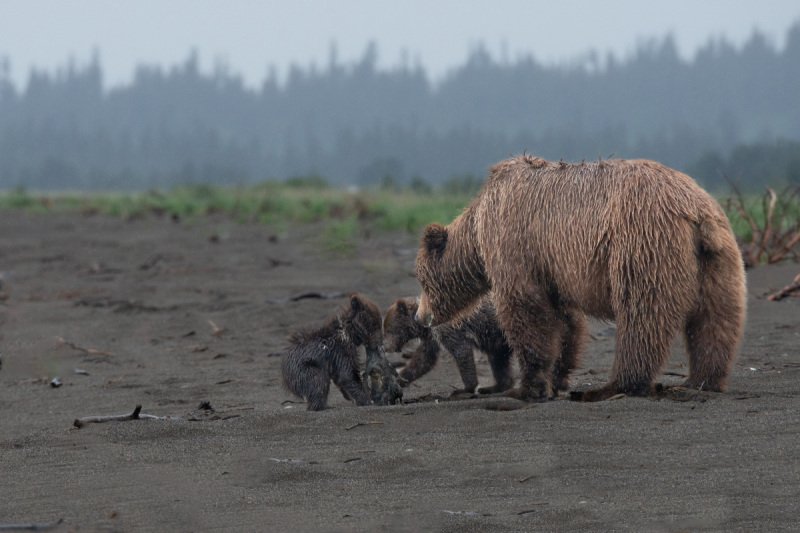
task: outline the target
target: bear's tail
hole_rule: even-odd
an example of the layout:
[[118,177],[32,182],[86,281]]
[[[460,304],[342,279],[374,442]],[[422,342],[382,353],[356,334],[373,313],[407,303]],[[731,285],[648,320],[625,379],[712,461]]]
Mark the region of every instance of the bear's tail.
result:
[[700,252],[723,253],[730,249],[731,242],[738,254],[738,248],[730,226],[726,219],[720,220],[719,215],[715,215],[704,217],[699,224],[699,236],[701,248]]

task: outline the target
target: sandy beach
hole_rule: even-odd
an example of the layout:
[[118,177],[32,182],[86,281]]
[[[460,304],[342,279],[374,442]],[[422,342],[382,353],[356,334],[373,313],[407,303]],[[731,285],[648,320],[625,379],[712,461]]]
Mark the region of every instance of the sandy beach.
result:
[[[406,404],[388,407],[355,407],[333,389],[326,412],[308,412],[282,388],[279,356],[291,329],[320,322],[345,300],[335,295],[359,290],[385,309],[394,299],[418,293],[413,267],[417,236],[402,234],[364,236],[350,256],[330,255],[321,244],[319,226],[302,226],[282,230],[210,216],[176,222],[153,216],[132,220],[74,214],[0,212],[0,291],[0,524],[61,522],[53,531],[796,531],[800,526],[800,297],[772,303],[764,295],[787,284],[800,270],[795,262],[748,271],[748,320],[745,338],[727,393],[697,393],[646,399],[626,398],[592,404],[574,403],[565,398],[533,405],[500,398],[447,399],[461,381],[451,357],[445,353],[436,368],[405,391]],[[599,385],[607,379],[613,355],[614,324],[594,322],[581,368],[573,374],[573,389]],[[130,413],[135,406],[168,419],[115,422],[73,427],[75,417]],[[678,385],[688,371],[681,338],[660,381]],[[480,354],[478,367],[481,384],[491,384],[490,366]],[[334,298],[291,300],[292,296],[311,291]]]

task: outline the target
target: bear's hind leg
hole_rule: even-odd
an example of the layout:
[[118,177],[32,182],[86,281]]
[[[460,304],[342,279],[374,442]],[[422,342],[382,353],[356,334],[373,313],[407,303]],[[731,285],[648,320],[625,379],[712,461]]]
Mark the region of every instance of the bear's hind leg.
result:
[[372,402],[364,386],[358,367],[353,362],[351,358],[342,358],[339,362],[337,372],[334,377],[334,383],[339,388],[344,396],[360,406],[368,405]]
[[330,378],[324,370],[315,366],[308,366],[304,372],[303,381],[303,386],[304,396],[307,401],[307,409],[313,411],[320,411],[327,408],[327,401],[330,385]]
[[620,393],[632,396],[646,396],[651,393],[654,381],[669,357],[671,341],[679,329],[680,314],[667,312],[668,301],[653,298],[640,300],[617,315],[616,352],[609,383],[603,387],[574,394],[573,399],[584,401],[602,401]]
[[689,377],[683,385],[689,388],[716,391],[724,390],[742,335],[745,313],[745,291],[743,270],[737,256],[730,258],[727,264],[723,264],[720,258],[715,261],[709,260],[701,264],[701,282],[698,308],[687,320],[685,331],[686,344],[689,355]]

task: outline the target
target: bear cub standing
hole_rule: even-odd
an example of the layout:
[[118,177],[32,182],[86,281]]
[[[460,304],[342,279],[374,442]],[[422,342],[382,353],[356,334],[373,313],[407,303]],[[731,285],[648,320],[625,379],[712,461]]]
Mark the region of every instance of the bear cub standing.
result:
[[324,410],[327,406],[327,401],[331,380],[340,389],[344,397],[360,406],[369,405],[371,400],[362,380],[357,350],[360,345],[365,345],[368,360],[382,359],[383,349],[382,319],[379,307],[360,294],[353,294],[347,304],[339,309],[335,316],[329,319],[319,328],[302,330],[292,334],[289,339],[290,346],[282,360],[282,374],[285,387],[292,393],[307,401],[308,410]]
[[[421,343],[399,375],[401,384],[405,386],[426,374],[435,366],[442,346],[452,355],[455,360],[464,385],[463,389],[456,390],[453,394],[477,392],[487,394],[505,391],[513,385],[510,370],[511,351],[498,325],[494,308],[489,299],[484,299],[474,312],[461,320],[441,325],[435,328],[429,328],[416,322],[414,318],[418,307],[416,298],[397,299],[388,309],[384,318],[384,340],[387,351],[398,352],[412,339],[420,339]],[[482,350],[487,355],[495,381],[494,386],[477,388],[478,382],[474,356],[474,349]]]

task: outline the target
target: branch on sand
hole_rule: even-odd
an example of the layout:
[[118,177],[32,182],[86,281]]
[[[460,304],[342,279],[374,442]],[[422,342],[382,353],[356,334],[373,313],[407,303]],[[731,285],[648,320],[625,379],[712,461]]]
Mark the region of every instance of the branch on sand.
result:
[[794,279],[792,283],[786,286],[782,289],[768,296],[768,300],[773,301],[779,301],[789,296],[795,295],[800,296],[800,273]]
[[142,405],[137,405],[132,413],[120,415],[96,416],[90,416],[79,418],[74,420],[73,424],[76,428],[80,428],[90,423],[101,423],[115,421],[123,421],[149,419],[158,420],[171,420],[176,418],[170,417],[153,415],[151,414],[141,413]]
[[348,431],[356,428],[359,427],[370,425],[382,425],[383,423],[384,422],[376,421],[368,421],[366,422],[358,422],[349,426],[344,428],[344,429]]
[[59,346],[66,346],[74,350],[83,352],[87,355],[94,356],[112,356],[115,355],[111,352],[100,350],[93,348],[86,348],[69,341],[67,341],[62,337],[56,337],[57,342]]
[[296,302],[307,299],[319,299],[326,300],[343,298],[348,293],[340,292],[330,292],[326,293],[315,291],[305,291],[286,298],[278,298],[268,299],[266,303],[280,304],[292,302]]
[[64,522],[63,518],[61,518],[56,521],[47,523],[34,523],[0,524],[0,531],[46,531],[55,528]]
[[226,330],[226,328],[218,326],[214,321],[209,319],[208,323],[212,330],[211,335],[216,337],[220,337]]

